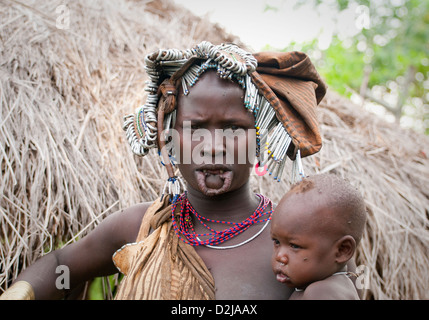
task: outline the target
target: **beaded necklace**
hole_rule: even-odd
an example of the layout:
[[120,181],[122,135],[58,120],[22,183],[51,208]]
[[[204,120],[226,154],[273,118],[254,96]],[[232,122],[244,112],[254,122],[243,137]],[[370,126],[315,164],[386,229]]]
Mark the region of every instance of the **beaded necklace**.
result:
[[[211,219],[201,216],[192,206],[188,200],[185,192],[172,204],[172,225],[178,237],[184,242],[193,246],[198,246],[203,245],[211,248],[222,249],[227,249],[237,247],[246,243],[254,239],[264,230],[271,218],[273,209],[271,200],[263,195],[257,194],[260,199],[260,202],[256,210],[246,219],[239,223]],[[226,247],[215,247],[218,245],[240,234],[253,225],[262,222],[267,222],[259,232],[249,239],[237,245]],[[197,234],[192,223],[192,218],[191,214],[193,214],[196,218],[209,232]],[[206,222],[207,222],[229,225],[232,226],[222,231],[217,231],[208,226]],[[181,209],[179,217],[175,217],[175,211],[176,207],[179,202],[181,203]],[[205,240],[201,240],[200,237],[210,237]],[[269,211],[265,212],[268,205],[271,207]]]

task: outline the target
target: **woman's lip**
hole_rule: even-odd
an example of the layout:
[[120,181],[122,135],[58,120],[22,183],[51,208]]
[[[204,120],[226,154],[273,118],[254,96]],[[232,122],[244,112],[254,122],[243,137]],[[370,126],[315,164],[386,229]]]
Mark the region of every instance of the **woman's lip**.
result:
[[226,171],[228,170],[218,169],[220,170],[212,170],[202,169],[204,170],[199,170],[206,174],[211,174],[213,175],[218,174],[222,174]]
[[231,169],[226,166],[220,165],[207,165],[196,169],[198,170],[196,171],[204,172],[202,173],[215,175],[218,174],[223,174],[224,172],[231,171]]
[[229,190],[232,184],[233,176],[233,170],[215,169],[199,169],[195,171],[195,175],[198,186],[201,192],[204,194],[213,196],[223,193]]
[[196,170],[200,171],[205,170],[219,170],[230,171],[231,169],[227,166],[219,164],[216,165],[212,164],[208,164],[201,166]]

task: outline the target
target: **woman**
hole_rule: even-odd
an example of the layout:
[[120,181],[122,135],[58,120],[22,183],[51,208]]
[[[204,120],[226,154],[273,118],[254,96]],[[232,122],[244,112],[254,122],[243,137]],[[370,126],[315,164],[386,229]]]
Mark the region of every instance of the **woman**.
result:
[[[147,102],[132,115],[125,118],[124,128],[133,151],[143,157],[152,147],[158,149],[169,176],[162,197],[152,203],[143,203],[111,215],[83,239],[45,256],[22,272],[3,297],[44,299],[59,298],[68,292],[57,283],[57,266],[66,266],[70,276],[70,290],[94,277],[116,273],[118,269],[126,275],[117,294],[116,299],[285,299],[292,293],[276,281],[270,266],[272,243],[268,227],[272,211],[272,202],[263,195],[255,195],[250,191],[249,180],[255,153],[258,160],[257,164],[272,173],[276,180],[280,178],[287,156],[295,161],[298,175],[303,173],[299,158],[316,152],[322,147],[314,109],[325,94],[326,88],[307,56],[301,53],[261,53],[254,56],[233,45],[214,46],[206,41],[189,50],[160,50],[147,56],[145,60],[149,77]],[[177,167],[184,179],[177,176]]]

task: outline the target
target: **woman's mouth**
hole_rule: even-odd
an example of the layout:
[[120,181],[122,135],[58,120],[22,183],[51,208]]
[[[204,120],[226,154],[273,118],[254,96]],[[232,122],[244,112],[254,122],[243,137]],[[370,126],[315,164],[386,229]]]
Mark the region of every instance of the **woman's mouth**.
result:
[[196,178],[199,188],[204,194],[209,195],[217,195],[225,192],[229,190],[232,184],[233,172],[228,167],[221,165],[208,165],[200,168],[195,171]]

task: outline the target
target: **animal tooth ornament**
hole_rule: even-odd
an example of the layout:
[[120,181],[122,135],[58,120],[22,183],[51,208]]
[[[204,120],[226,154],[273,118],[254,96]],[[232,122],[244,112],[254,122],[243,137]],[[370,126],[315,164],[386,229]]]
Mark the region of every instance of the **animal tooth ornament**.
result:
[[178,93],[180,85],[185,95],[191,94],[192,88],[202,74],[210,69],[215,69],[221,78],[234,81],[244,89],[244,107],[255,116],[257,166],[266,168],[276,181],[280,181],[287,157],[293,161],[292,183],[299,180],[305,175],[300,157],[306,157],[319,151],[322,145],[315,110],[326,92],[326,86],[307,55],[301,52],[264,52],[252,54],[233,44],[225,44],[215,45],[205,40],[193,48],[185,50],[171,49],[161,49],[145,56],[145,69],[149,78],[146,85],[147,97],[146,102],[131,114],[124,117],[123,127],[132,150],[136,155],[144,156],[153,148],[157,148],[163,164],[166,168],[169,176],[161,195],[169,194],[174,202],[186,188],[181,178],[175,174],[175,152],[172,143],[167,143],[169,129],[174,126]]

